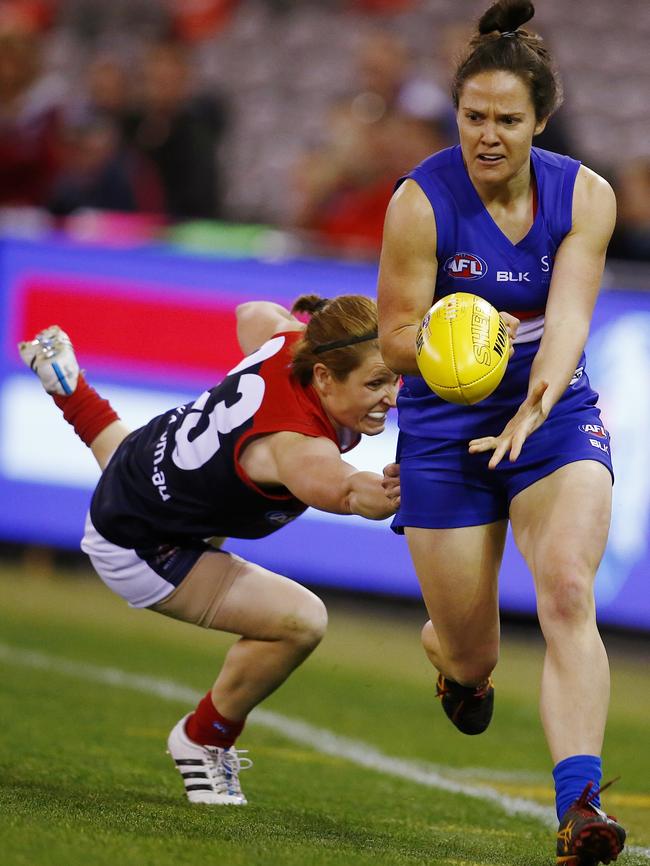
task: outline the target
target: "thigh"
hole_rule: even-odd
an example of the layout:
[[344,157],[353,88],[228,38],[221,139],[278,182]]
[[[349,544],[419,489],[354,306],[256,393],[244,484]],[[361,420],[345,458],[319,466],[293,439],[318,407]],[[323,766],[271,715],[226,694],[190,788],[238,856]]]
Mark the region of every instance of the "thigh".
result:
[[82,550],[89,556],[95,570],[106,585],[135,608],[149,608],[169,596],[183,580],[206,550],[208,546],[199,542],[193,547],[178,547],[164,545],[147,552],[124,548],[110,542],[98,532],[87,514],[84,536],[81,543]]
[[511,502],[510,515],[514,538],[534,577],[539,591],[550,583],[563,579],[568,573],[593,579],[605,549],[611,516],[612,481],[609,468],[601,462],[590,460],[581,460],[565,465],[518,493]]
[[231,553],[220,551],[210,551],[203,554],[177,588],[166,598],[152,608],[158,612],[208,628],[224,631],[258,640],[272,640],[301,629],[308,620],[312,623],[316,616],[325,616],[323,604],[315,594],[293,581]]
[[502,559],[507,525],[507,521],[501,520],[489,524],[445,529],[406,528],[405,532],[425,603],[435,631],[442,644],[456,640],[459,634],[466,640],[483,643],[493,639],[498,632],[498,573]]
[[408,527],[432,529],[445,529],[482,526],[505,520],[509,514],[506,493],[495,474],[484,467],[487,462],[483,455],[469,455],[466,443],[447,443],[434,440],[415,440],[408,455],[399,454],[401,502],[392,524],[394,531],[401,532]]

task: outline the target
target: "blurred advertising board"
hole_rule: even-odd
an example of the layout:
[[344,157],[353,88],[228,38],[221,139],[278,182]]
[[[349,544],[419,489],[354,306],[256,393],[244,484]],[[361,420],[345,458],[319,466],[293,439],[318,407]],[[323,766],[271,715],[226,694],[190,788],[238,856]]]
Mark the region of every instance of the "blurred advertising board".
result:
[[[69,332],[90,381],[111,400],[125,421],[134,428],[170,406],[191,401],[232,367],[240,356],[235,336],[234,306],[246,300],[269,299],[287,305],[301,293],[315,292],[324,296],[346,293],[375,294],[375,266],[318,260],[271,261],[181,255],[160,249],[111,250],[65,242],[37,242],[6,239],[0,242],[0,540],[77,548],[85,514],[98,471],[89,451],[78,441],[36,379],[20,364],[15,343],[56,322]],[[597,578],[597,597],[600,622],[650,630],[650,450],[646,442],[650,423],[650,294],[620,289],[600,296],[588,348],[588,372],[600,394],[605,423],[611,432],[616,476],[613,519],[608,548]],[[230,540],[226,547],[304,583],[399,596],[417,596],[419,591],[404,539],[393,534],[387,524],[309,511],[303,518],[261,541]],[[535,613],[532,579],[510,539],[501,574],[501,605],[504,612]],[[395,455],[396,428],[394,419],[382,436],[365,440],[349,457],[359,468],[379,470]]]

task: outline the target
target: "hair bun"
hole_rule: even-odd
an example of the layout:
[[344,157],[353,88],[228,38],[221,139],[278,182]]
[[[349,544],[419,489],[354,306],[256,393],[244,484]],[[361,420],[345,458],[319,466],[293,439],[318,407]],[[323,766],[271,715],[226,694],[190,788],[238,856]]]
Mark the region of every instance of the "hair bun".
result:
[[325,307],[329,303],[329,299],[320,296],[316,294],[306,294],[300,296],[294,303],[291,309],[291,313],[305,313],[312,315]]
[[515,31],[521,26],[533,18],[535,11],[533,3],[528,0],[497,0],[480,18],[478,28],[479,34],[487,34],[496,31],[502,33]]

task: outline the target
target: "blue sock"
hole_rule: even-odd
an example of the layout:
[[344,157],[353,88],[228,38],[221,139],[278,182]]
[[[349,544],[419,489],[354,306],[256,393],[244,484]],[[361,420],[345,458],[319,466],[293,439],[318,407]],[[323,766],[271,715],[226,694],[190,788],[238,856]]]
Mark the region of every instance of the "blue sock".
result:
[[[600,785],[602,777],[601,757],[592,755],[575,755],[560,761],[553,770],[553,776],[555,781],[557,817],[559,821],[571,804],[579,798],[588,783],[592,782],[594,786],[593,790],[597,790]],[[600,798],[596,797],[591,801],[595,806],[600,807]]]

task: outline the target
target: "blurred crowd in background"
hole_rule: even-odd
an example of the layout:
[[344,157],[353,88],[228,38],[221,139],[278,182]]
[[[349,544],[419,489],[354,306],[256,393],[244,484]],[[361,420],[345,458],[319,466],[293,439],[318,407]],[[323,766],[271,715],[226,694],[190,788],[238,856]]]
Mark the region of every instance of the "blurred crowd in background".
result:
[[[73,226],[90,214],[119,214],[144,237],[155,237],[160,227],[195,221],[265,224],[290,232],[324,253],[374,258],[379,250],[385,208],[397,178],[434,151],[456,143],[455,118],[449,95],[450,72],[486,2],[446,0],[29,0],[0,0],[0,228],[16,230],[36,225]],[[619,224],[609,253],[620,258],[650,261],[650,4],[645,0],[539,0],[532,28],[547,38],[565,80],[566,102],[535,144],[580,158],[614,183],[619,203]],[[115,222],[100,225],[117,231]]]

